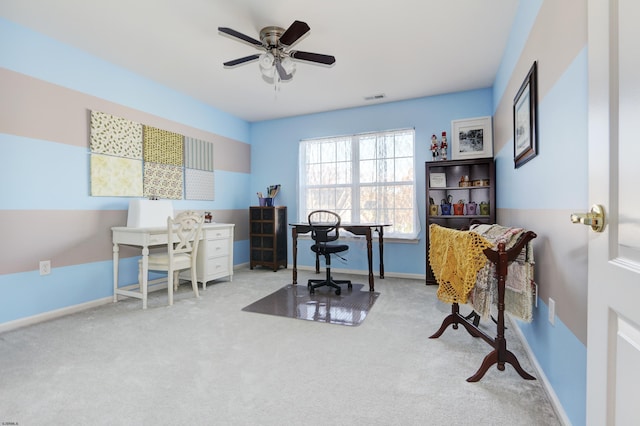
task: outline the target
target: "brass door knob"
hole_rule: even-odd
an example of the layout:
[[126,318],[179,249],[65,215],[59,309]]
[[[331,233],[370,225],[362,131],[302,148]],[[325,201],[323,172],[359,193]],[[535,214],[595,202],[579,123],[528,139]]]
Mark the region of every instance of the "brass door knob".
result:
[[572,213],[571,218],[572,223],[579,223],[584,225],[591,226],[592,230],[596,232],[602,232],[604,228],[605,220],[604,208],[600,205],[594,204],[591,208],[590,212],[586,213]]

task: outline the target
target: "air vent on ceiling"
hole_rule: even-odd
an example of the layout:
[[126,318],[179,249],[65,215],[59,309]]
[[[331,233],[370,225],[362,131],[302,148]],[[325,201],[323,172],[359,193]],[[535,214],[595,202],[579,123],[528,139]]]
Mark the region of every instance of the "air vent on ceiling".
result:
[[364,98],[367,101],[375,100],[379,100],[385,98],[385,94],[375,94],[377,95],[368,96]]

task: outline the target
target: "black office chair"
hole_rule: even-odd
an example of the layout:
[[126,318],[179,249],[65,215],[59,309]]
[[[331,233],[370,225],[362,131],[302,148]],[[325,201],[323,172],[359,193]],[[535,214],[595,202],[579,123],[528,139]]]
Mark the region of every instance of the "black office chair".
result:
[[308,279],[308,286],[310,294],[314,294],[316,288],[324,286],[335,288],[335,295],[341,295],[341,288],[339,284],[347,284],[349,289],[353,288],[350,280],[334,280],[331,275],[331,255],[348,250],[348,245],[344,244],[328,244],[329,242],[336,241],[339,237],[339,227],[341,220],[340,216],[332,211],[322,210],[317,210],[310,213],[308,217],[308,221],[311,228],[312,238],[316,244],[311,245],[311,250],[315,252],[317,256],[325,256],[326,274],[326,279]]

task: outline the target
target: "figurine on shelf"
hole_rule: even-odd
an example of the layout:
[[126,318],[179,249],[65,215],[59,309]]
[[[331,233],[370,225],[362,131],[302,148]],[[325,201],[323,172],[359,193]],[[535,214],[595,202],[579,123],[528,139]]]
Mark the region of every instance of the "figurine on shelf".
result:
[[432,158],[434,161],[438,159],[437,158],[439,154],[439,148],[437,138],[435,134],[433,134],[431,140],[431,146]]
[[447,148],[448,146],[447,141],[446,132],[442,132],[442,138],[440,146],[440,154],[441,160],[447,160]]

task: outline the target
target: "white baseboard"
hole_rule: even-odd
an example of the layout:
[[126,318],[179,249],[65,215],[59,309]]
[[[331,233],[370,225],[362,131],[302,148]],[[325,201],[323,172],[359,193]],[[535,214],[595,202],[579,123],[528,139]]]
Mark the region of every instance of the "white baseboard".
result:
[[516,320],[510,317],[512,325],[528,356],[537,372],[537,377],[542,383],[559,418],[565,426],[571,426],[571,423],[555,392],[527,341],[524,336]]
[[113,302],[113,296],[107,297],[80,304],[67,307],[51,311],[28,317],[15,320],[0,324],[0,333],[9,331],[43,322],[68,315]]

